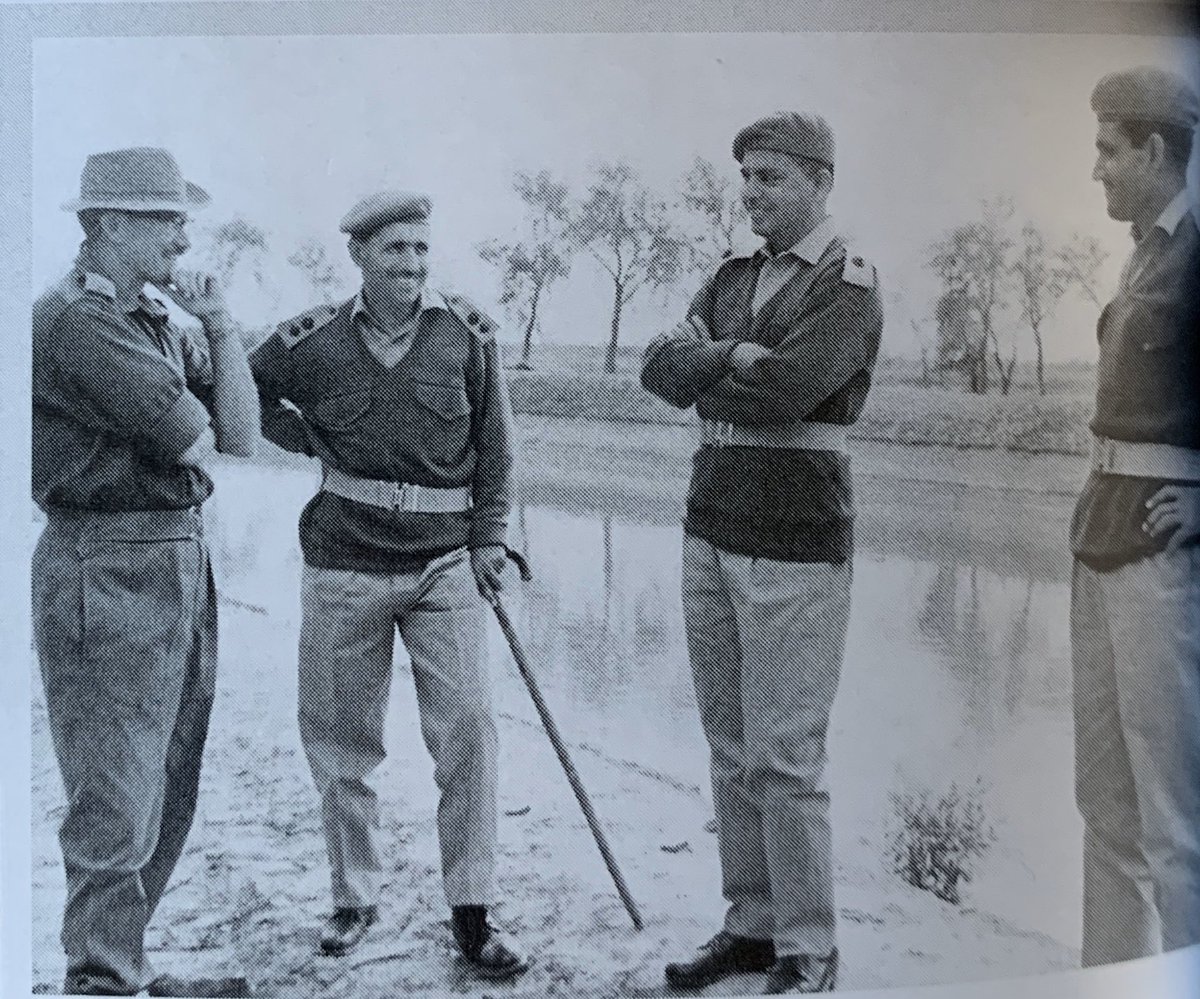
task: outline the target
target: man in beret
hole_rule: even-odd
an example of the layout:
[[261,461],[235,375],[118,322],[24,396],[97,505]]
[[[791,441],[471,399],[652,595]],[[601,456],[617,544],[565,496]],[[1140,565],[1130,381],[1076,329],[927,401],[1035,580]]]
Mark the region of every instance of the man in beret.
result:
[[251,365],[259,387],[265,436],[284,449],[318,458],[324,467],[323,485],[301,514],[300,530],[304,561],[299,668],[299,728],[320,799],[332,876],[333,912],[324,928],[320,946],[326,954],[344,954],[357,944],[377,918],[383,875],[379,849],[377,798],[367,779],[384,758],[384,722],[397,626],[411,660],[424,736],[441,796],[437,816],[445,894],[451,908],[453,934],[467,960],[485,977],[509,977],[524,971],[528,962],[488,919],[495,898],[497,743],[485,641],[485,597],[501,587],[512,486],[511,416],[498,354],[495,323],[467,300],[426,287],[430,202],[420,195],[385,190],[358,203],[340,223],[362,277],[361,291],[343,303],[318,307],[285,322],[252,354]]
[[850,605],[853,509],[845,429],[858,418],[870,385],[883,325],[875,268],[840,237],[825,208],[834,175],[834,139],[821,117],[780,112],[742,129],[732,145],[743,179],[742,195],[753,229],[765,242],[755,254],[726,260],[695,297],[682,324],[650,343],[643,360],[642,385],[677,407],[696,407],[704,437],[694,459],[683,537],[683,600],[689,651],[702,722],[709,743],[726,913],[724,928],[691,961],[667,965],[666,978],[676,988],[698,988],[738,972],[768,971],[767,994],[833,991],[837,968],[828,791],[825,782],[827,725],[839,678]]
[[1134,243],[1115,296],[1100,316],[1098,382],[1094,416],[1092,469],[1075,511],[1072,528],[1073,574],[1071,628],[1073,651],[1077,802],[1085,822],[1082,961],[1093,966],[1200,943],[1200,337],[1200,236],[1184,183],[1198,117],[1197,95],[1183,79],[1158,69],[1140,68],[1108,75],[1097,84],[1090,101],[1098,119],[1094,179],[1103,184],[1110,217],[1130,224]]
[[[174,261],[188,249],[187,214],[209,201],[206,191],[184,180],[175,159],[163,149],[135,148],[95,154],[84,164],[79,197],[63,206],[77,215],[85,237],[73,269],[34,303],[32,319],[32,489],[46,522],[32,560],[33,623],[50,727],[67,797],[60,837],[68,889],[61,937],[67,958],[65,994],[131,995],[148,986],[151,995],[247,995],[244,979],[190,981],[153,974],[143,949],[145,931],[180,857],[193,819],[217,668],[216,602],[200,507],[214,489],[204,467],[215,453],[252,455],[259,433],[257,400],[240,339],[215,278],[177,269]],[[175,327],[162,301],[145,293],[149,284],[200,322],[195,333]]]

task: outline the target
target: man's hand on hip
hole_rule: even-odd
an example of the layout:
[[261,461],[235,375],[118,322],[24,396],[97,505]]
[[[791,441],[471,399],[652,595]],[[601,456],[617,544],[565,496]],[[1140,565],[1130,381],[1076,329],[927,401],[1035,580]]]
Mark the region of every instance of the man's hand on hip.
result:
[[1169,535],[1165,551],[1173,554],[1186,544],[1200,542],[1200,486],[1167,485],[1155,492],[1146,503],[1148,511],[1142,528],[1152,537],[1159,538]]
[[507,561],[506,549],[500,545],[489,545],[470,549],[470,555],[472,570],[481,595],[490,603],[503,588],[503,574]]

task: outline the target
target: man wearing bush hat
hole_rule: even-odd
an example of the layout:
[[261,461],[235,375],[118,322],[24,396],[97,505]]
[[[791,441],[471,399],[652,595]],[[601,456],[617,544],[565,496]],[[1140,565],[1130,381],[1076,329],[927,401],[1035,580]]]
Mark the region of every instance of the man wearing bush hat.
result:
[[1103,185],[1110,217],[1130,224],[1134,243],[1115,296],[1100,316],[1098,380],[1092,435],[1092,469],[1076,508],[1071,537],[1074,560],[1071,621],[1075,697],[1077,802],[1085,822],[1082,961],[1086,966],[1113,962],[1200,943],[1200,619],[1200,239],[1185,183],[1199,112],[1196,93],[1182,78],[1159,69],[1144,67],[1110,74],[1097,83],[1090,102],[1098,120],[1094,178]]
[[262,401],[264,436],[285,449],[318,458],[324,466],[323,485],[301,514],[300,529],[304,563],[299,668],[300,733],[320,798],[331,870],[334,911],[322,931],[321,948],[327,954],[347,954],[376,921],[384,875],[379,849],[377,797],[367,780],[384,758],[384,722],[397,626],[411,659],[423,734],[435,764],[444,891],[452,912],[452,931],[467,961],[484,977],[507,978],[526,970],[526,960],[488,918],[495,899],[497,746],[485,638],[485,595],[501,587],[512,486],[512,430],[494,322],[467,299],[427,288],[431,204],[424,195],[385,190],[360,201],[341,220],[351,257],[362,272],[362,290],[345,302],[317,307],[283,323],[250,359]]
[[[175,260],[190,246],[185,230],[188,213],[210,200],[201,187],[185,181],[172,155],[163,149],[137,148],[94,154],[85,163],[79,196],[62,207],[77,214],[85,237],[73,270],[34,303],[32,321],[32,495],[47,519],[32,560],[33,619],[48,719],[68,801],[60,836],[68,889],[61,937],[67,958],[65,994],[132,995],[148,984],[150,995],[227,996],[248,994],[242,979],[190,981],[150,973],[143,936],[183,849],[193,819],[217,666],[215,594],[200,509],[214,487],[203,467],[214,453],[251,455],[259,433],[257,401],[242,346],[215,278],[176,269]],[[201,322],[198,335],[175,328],[163,303],[144,291],[151,284]]]
[[675,406],[696,407],[704,436],[694,459],[683,537],[683,601],[690,656],[701,717],[710,750],[726,913],[724,928],[690,961],[667,965],[666,978],[674,987],[696,989],[739,972],[766,971],[768,994],[826,992],[835,988],[838,961],[825,748],[827,727],[841,668],[850,605],[853,511],[846,431],[863,407],[880,343],[882,315],[875,268],[840,236],[826,212],[835,163],[833,132],[820,116],[787,112],[766,117],[739,132],[732,146],[743,177],[742,195],[753,229],[765,242],[754,255],[728,259],[694,299],[683,323],[652,342],[643,357],[642,385]]

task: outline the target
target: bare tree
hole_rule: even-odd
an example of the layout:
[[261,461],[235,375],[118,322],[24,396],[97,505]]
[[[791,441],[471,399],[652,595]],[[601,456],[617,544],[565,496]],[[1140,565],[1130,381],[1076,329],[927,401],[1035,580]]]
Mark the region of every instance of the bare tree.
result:
[[1100,305],[1096,276],[1107,255],[1094,238],[1075,235],[1067,244],[1053,251],[1048,248],[1044,236],[1032,223],[1027,223],[1022,230],[1013,269],[1017,277],[1022,314],[1033,334],[1037,355],[1037,378],[1040,395],[1045,393],[1043,325],[1067,291],[1074,287],[1092,304]]
[[333,302],[338,294],[338,289],[342,282],[342,274],[339,268],[330,260],[325,246],[318,241],[310,239],[301,244],[288,258],[288,263],[302,273],[321,302],[327,304]]
[[1033,335],[1036,351],[1036,372],[1039,394],[1045,395],[1044,347],[1042,326],[1047,316],[1052,313],[1066,286],[1051,266],[1044,236],[1032,223],[1026,223],[1022,229],[1016,258],[1012,266],[1017,277],[1022,314]]
[[706,269],[716,262],[731,255],[734,248],[734,237],[748,217],[741,199],[729,178],[708,159],[697,156],[690,170],[682,178],[680,188],[681,203],[696,225],[693,241],[696,267]]
[[664,202],[650,194],[626,162],[599,164],[585,199],[574,214],[571,232],[578,245],[587,249],[608,274],[614,284],[609,340],[604,363],[605,373],[615,372],[622,309],[644,287],[662,287],[676,280],[686,267],[689,251],[686,237],[675,225]]
[[969,363],[970,387],[974,393],[986,394],[989,387],[989,354],[996,367],[1002,394],[1008,394],[1017,360],[1015,342],[1009,359],[1003,359],[996,325],[997,315],[1004,307],[1003,297],[1005,281],[1010,272],[1009,256],[1013,245],[1004,228],[1012,214],[1011,201],[1001,198],[983,202],[980,218],[953,228],[930,247],[928,265],[942,281],[945,291],[939,302],[939,316],[948,308],[969,318],[966,327],[977,329],[964,362]]
[[493,239],[477,246],[480,257],[501,271],[501,304],[516,305],[519,318],[524,327],[522,354],[518,367],[527,370],[531,367],[532,339],[538,324],[538,311],[543,295],[553,283],[569,274],[572,248],[568,233],[570,222],[569,192],[566,185],[553,179],[547,170],[534,174],[519,172],[515,175],[513,186],[525,205],[526,234],[511,244]]

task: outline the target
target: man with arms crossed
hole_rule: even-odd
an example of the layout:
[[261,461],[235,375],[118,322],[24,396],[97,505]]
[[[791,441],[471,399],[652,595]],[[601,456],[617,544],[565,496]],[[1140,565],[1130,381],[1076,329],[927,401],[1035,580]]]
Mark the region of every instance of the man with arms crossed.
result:
[[830,128],[820,116],[780,113],[745,127],[734,140],[733,155],[741,164],[744,200],[754,230],[766,243],[755,255],[728,260],[694,299],[685,322],[647,347],[642,385],[677,407],[697,406],[704,440],[695,456],[683,537],[683,600],[690,655],[701,717],[710,748],[726,914],[725,926],[691,962],[667,965],[666,978],[677,988],[698,988],[737,972],[768,971],[767,994],[833,991],[837,969],[828,792],[824,782],[827,725],[840,674],[850,604],[853,511],[846,430],[863,408],[880,342],[883,319],[874,268],[840,239],[824,207],[833,183],[834,143]]
[[302,512],[300,528],[304,567],[299,665],[300,732],[321,801],[335,906],[320,938],[323,952],[343,955],[359,942],[376,919],[383,874],[379,852],[377,796],[367,780],[384,758],[384,722],[397,626],[411,658],[422,729],[441,796],[437,815],[444,883],[455,938],[466,959],[485,977],[509,977],[524,971],[528,962],[487,918],[495,893],[497,746],[485,641],[486,606],[480,596],[500,587],[512,486],[511,420],[492,322],[469,302],[425,287],[430,239],[428,198],[401,192],[381,192],[356,205],[342,221],[352,258],[362,273],[362,291],[339,306],[319,307],[284,323],[250,358],[260,392],[265,436],[287,450],[318,457],[325,467],[322,488]]
[[1074,564],[1071,622],[1075,697],[1077,802],[1085,822],[1082,961],[1086,966],[1114,962],[1200,942],[1200,349],[1200,237],[1184,184],[1198,116],[1197,95],[1182,79],[1158,69],[1140,68],[1107,76],[1096,86],[1090,102],[1098,118],[1094,179],[1102,182],[1111,218],[1130,223],[1135,246],[1125,266],[1116,295],[1101,314],[1092,470],[1076,508],[1072,529]]
[[[175,258],[188,249],[187,212],[210,200],[202,189],[183,180],[176,162],[164,149],[134,148],[92,155],[85,164],[79,198],[63,207],[77,213],[86,237],[73,270],[34,303],[32,333],[32,496],[47,517],[32,562],[33,621],[49,723],[69,805],[59,833],[68,886],[62,936],[68,967],[63,989],[66,994],[132,995],[148,985],[151,995],[248,995],[241,979],[187,981],[151,973],[143,950],[144,932],[177,863],[193,818],[217,665],[217,610],[200,508],[213,489],[202,465],[215,451],[248,457],[259,437],[258,404],[240,340],[213,278],[174,271]],[[186,334],[172,326],[165,306],[142,291],[149,282],[202,322],[203,335]]]

